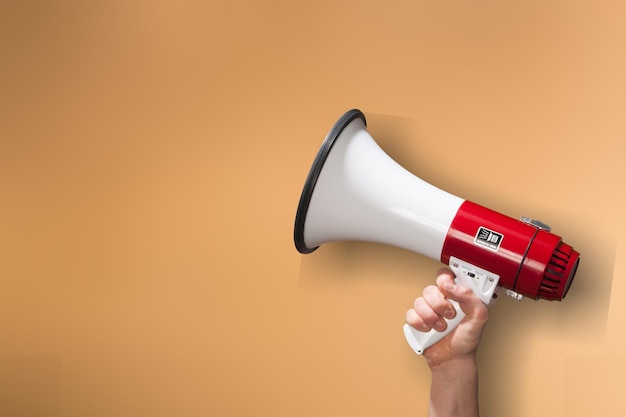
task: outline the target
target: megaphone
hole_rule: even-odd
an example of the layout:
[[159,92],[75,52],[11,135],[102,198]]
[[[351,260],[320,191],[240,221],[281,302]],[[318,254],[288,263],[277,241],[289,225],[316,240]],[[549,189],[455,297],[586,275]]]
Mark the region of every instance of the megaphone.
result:
[[[503,288],[507,295],[519,300],[525,297],[560,301],[566,296],[576,273],[580,254],[551,231],[550,227],[540,221],[525,217],[515,219],[439,189],[409,172],[385,153],[367,132],[365,115],[359,110],[355,108],[345,113],[335,124],[326,137],[311,167],[302,191],[295,220],[294,239],[297,250],[304,254],[311,253],[324,243],[336,241],[363,241],[383,243],[410,250],[447,264],[455,274],[456,284],[468,286],[488,305],[493,303]],[[451,332],[465,316],[457,303],[452,302],[457,312],[455,319],[447,320],[446,331],[420,332],[405,323],[404,334],[411,348],[419,354]]]

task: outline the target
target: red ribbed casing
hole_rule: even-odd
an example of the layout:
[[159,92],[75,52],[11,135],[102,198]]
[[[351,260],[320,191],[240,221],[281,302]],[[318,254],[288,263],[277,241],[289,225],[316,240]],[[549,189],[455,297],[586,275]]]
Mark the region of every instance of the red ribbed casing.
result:
[[562,242],[561,237],[529,223],[511,218],[502,214],[466,200],[461,206],[448,231],[442,250],[441,261],[448,264],[450,256],[454,256],[469,263],[494,273],[500,276],[499,285],[534,299],[561,300],[565,297],[575,274],[579,259],[579,253],[570,246]]

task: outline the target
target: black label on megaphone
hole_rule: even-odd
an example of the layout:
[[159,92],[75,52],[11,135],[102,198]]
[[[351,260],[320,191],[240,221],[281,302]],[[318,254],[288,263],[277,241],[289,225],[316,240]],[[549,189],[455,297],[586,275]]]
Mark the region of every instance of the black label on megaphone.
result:
[[475,237],[475,243],[486,247],[492,250],[497,251],[501,244],[504,236],[500,233],[490,230],[484,227],[480,227]]

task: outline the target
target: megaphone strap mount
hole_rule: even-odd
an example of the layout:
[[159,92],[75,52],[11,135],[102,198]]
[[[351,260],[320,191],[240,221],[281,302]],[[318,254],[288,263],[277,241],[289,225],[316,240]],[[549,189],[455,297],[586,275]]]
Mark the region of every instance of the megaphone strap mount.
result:
[[294,237],[295,244],[298,251],[303,254],[307,254],[312,252],[318,248],[317,246],[312,248],[307,246],[304,237],[304,233],[306,216],[314,189],[320,174],[328,156],[335,142],[346,127],[356,119],[361,119],[366,125],[366,119],[364,114],[358,109],[353,109],[346,112],[335,124],[326,137],[314,161],[310,170],[302,192],[295,220]]

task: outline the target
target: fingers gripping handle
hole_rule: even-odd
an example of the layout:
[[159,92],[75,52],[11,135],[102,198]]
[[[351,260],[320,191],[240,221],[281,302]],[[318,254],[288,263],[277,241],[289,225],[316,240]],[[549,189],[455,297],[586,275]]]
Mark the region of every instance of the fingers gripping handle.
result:
[[[456,311],[455,317],[451,319],[444,319],[446,323],[446,329],[440,332],[433,329],[426,332],[422,332],[417,330],[408,324],[404,324],[403,328],[405,337],[411,348],[418,354],[423,354],[424,350],[438,342],[458,326],[461,321],[465,316],[458,303],[453,300],[449,300]],[[458,284],[457,280],[454,281]]]
[[[454,257],[450,257],[450,267],[457,277],[454,280],[455,284],[470,287],[477,296],[486,304],[491,304],[493,301],[493,295],[497,287],[499,276]],[[465,316],[457,301],[448,299],[456,311],[455,317],[451,319],[444,319],[446,323],[446,328],[440,332],[433,329],[426,332],[422,332],[417,330],[408,324],[404,324],[403,329],[405,337],[410,347],[418,354],[423,354],[424,350],[438,342],[451,332],[458,326]]]

